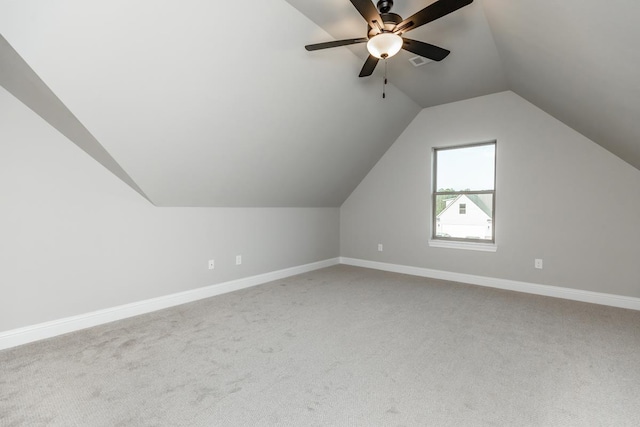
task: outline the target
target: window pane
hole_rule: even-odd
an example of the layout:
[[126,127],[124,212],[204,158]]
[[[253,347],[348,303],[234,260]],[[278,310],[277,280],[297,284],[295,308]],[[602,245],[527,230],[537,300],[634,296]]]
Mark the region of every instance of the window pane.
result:
[[463,191],[468,190],[473,191],[490,190],[494,190],[495,147],[494,143],[486,145],[467,147],[452,149],[441,149],[436,151],[437,176],[436,177],[436,190]]
[[[493,228],[492,217],[493,219],[493,194],[467,194],[458,196],[444,195],[440,195],[436,196],[436,210],[435,233],[437,237],[465,238],[469,239],[492,240]],[[465,205],[465,209],[461,209],[461,205]]]

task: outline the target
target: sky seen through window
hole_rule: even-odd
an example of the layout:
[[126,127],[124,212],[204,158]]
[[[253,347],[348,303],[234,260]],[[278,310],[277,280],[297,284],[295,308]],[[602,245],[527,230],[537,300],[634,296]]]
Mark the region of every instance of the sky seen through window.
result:
[[455,149],[442,149],[437,151],[437,174],[436,181],[438,190],[445,189],[451,189],[455,191],[473,190],[471,191],[494,190],[495,148],[493,144],[470,147],[463,147]]

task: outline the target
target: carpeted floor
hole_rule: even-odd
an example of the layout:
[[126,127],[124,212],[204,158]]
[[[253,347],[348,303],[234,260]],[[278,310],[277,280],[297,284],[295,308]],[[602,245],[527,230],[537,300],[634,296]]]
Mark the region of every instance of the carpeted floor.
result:
[[523,294],[345,266],[337,266],[248,289],[0,352],[0,426],[267,426],[483,426],[640,426],[640,312]]

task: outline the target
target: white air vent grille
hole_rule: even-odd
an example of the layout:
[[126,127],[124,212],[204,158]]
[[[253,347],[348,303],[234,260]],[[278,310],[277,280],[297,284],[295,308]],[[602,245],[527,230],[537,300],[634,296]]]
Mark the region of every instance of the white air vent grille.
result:
[[409,60],[415,68],[433,61],[420,56],[416,56],[409,59]]

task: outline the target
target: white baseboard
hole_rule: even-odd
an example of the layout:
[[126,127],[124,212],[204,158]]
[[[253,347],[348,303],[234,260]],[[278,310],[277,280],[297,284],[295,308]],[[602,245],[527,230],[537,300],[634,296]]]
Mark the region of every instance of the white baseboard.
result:
[[640,298],[616,295],[569,288],[538,284],[459,273],[416,267],[371,261],[359,259],[340,257],[340,263],[343,264],[418,276],[465,283],[526,293],[578,301],[636,310],[640,310]]
[[99,325],[159,310],[234,291],[258,285],[295,275],[339,264],[339,258],[334,258],[321,261],[221,283],[205,287],[159,297],[118,306],[16,329],[0,333],[0,350],[9,348],[28,343]]

